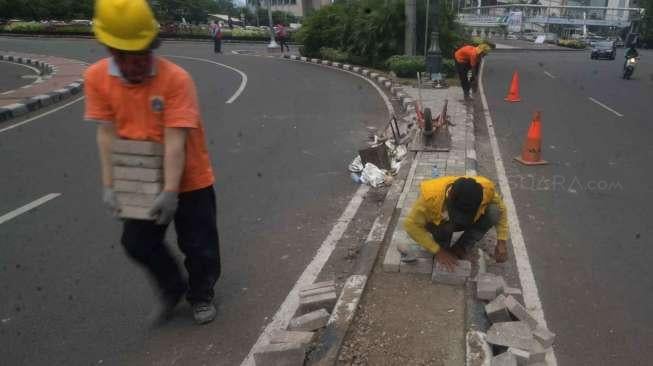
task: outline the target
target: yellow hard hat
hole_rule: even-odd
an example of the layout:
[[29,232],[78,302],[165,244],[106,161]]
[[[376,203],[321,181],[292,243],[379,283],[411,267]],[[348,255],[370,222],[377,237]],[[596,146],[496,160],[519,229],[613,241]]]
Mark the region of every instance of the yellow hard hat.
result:
[[148,49],[157,36],[159,29],[158,24],[151,9],[146,0],[96,0],[95,5],[95,13],[93,21],[93,30],[98,41],[105,45],[118,50],[127,51],[140,51]]
[[490,51],[491,47],[487,44],[485,43],[483,43],[476,47],[477,53],[482,55],[486,54]]

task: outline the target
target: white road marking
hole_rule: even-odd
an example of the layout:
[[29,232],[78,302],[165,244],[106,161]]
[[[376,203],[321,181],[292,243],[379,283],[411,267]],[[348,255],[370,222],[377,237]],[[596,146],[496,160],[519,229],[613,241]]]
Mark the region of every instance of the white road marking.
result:
[[56,112],[67,107],[80,101],[84,99],[84,97],[80,97],[80,98],[74,100],[68,103],[56,108],[49,111],[33,117],[26,120],[9,126],[2,129],[0,129],[0,133],[2,133],[31,122],[35,120],[46,116]]
[[545,72],[543,73],[552,79],[556,79],[556,77],[554,75],[547,71],[543,71]]
[[313,283],[330,257],[338,242],[347,229],[348,225],[355,216],[365,196],[369,189],[368,185],[361,185],[357,190],[342,214],[338,219],[328,235],[321,245],[313,259],[305,269],[270,322],[263,331],[245,359],[240,366],[254,366],[254,360],[253,355],[262,347],[269,343],[271,333],[275,330],[286,329],[290,321],[294,315],[299,305],[299,293],[300,289]]
[[[483,85],[483,71],[485,63],[481,63],[480,85],[479,90],[480,90],[486,123],[490,140],[492,153],[495,161],[499,183],[504,200],[508,213],[508,218],[513,250],[520,279],[523,295],[524,302],[527,308],[534,317],[538,320],[539,324],[547,328],[547,324],[545,319],[543,309],[534,275],[525,242],[520,225],[515,204],[513,200],[509,183],[504,166],[488,106]],[[547,364],[550,366],[557,366],[557,360],[553,348],[547,354]]]
[[591,97],[588,97],[589,100],[596,104],[613,113],[619,117],[623,117],[624,115],[621,114],[603,103]]
[[10,91],[6,91],[2,93],[0,93],[2,95],[6,95],[11,94],[17,91],[15,90],[8,90]]
[[25,213],[46,203],[62,195],[59,193],[51,193],[38,199],[21,207],[1,216],[0,217],[0,225],[15,218],[20,215]]
[[247,75],[242,71],[231,66],[227,65],[207,59],[191,57],[186,56],[170,55],[162,55],[168,57],[184,59],[210,63],[223,67],[236,72],[241,76],[241,83],[239,87],[235,92],[226,102],[226,104],[232,104],[241,94],[244,91],[248,81]]
[[[247,356],[241,364],[241,366],[255,366],[253,355],[262,347],[269,344],[270,334],[275,330],[282,329],[286,329],[290,321],[294,315],[299,305],[298,293],[300,288],[311,284],[314,282],[329,258],[336,245],[346,230],[350,222],[355,216],[369,187],[365,185],[361,185],[356,192],[340,217],[325,240],[324,240],[315,256],[305,269],[274,316],[272,321],[268,324],[250,350]],[[344,70],[340,70],[362,78],[374,86],[381,96],[385,103],[389,114],[392,115],[394,109],[389,99],[380,87],[379,87],[372,81],[356,73]]]

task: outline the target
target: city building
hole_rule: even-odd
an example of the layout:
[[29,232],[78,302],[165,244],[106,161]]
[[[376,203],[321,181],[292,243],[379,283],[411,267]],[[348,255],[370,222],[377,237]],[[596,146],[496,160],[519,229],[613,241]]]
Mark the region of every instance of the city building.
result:
[[267,7],[267,1],[272,1],[271,6],[273,11],[282,11],[291,13],[299,17],[303,17],[310,13],[310,12],[332,3],[332,0],[247,0],[247,4],[253,11],[258,7]]

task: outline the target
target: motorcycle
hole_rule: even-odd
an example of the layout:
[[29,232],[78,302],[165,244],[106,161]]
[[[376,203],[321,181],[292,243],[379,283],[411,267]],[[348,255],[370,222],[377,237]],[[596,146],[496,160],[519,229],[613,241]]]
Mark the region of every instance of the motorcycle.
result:
[[626,63],[623,70],[623,76],[622,74],[623,79],[628,80],[630,79],[635,69],[637,62],[637,58],[633,57],[627,59]]

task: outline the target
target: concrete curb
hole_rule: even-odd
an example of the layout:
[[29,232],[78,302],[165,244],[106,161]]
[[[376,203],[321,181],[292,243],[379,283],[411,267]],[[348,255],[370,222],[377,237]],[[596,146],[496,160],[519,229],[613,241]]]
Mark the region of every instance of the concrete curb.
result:
[[570,48],[558,49],[538,49],[518,48],[514,48],[510,49],[496,49],[492,50],[492,53],[512,53],[535,52],[584,52],[589,50],[587,49],[574,49]]
[[[20,102],[0,107],[0,122],[7,121],[48,106],[78,94],[83,90],[83,78],[78,80],[63,87],[46,93],[33,96],[25,99]],[[58,69],[56,65],[53,65],[41,60],[9,54],[0,54],[0,60],[4,61],[33,66],[41,70],[44,79],[48,79],[57,74]]]
[[[325,330],[318,341],[318,345],[307,361],[307,365],[333,365],[337,363],[341,347],[354,318],[371,272],[379,256],[380,249],[391,232],[390,228],[398,220],[397,205],[405,184],[408,173],[408,169],[402,169],[387,193],[380,213],[376,218],[365,242],[354,265],[353,273],[347,280]],[[375,83],[386,93],[395,98],[404,89],[394,85],[390,76],[377,73],[361,67],[312,58],[301,57],[294,55],[284,54],[283,58],[288,60],[307,63],[339,70],[360,75]],[[414,110],[414,101],[410,98],[406,98],[400,102],[405,111]],[[411,162],[408,157],[405,163]]]

